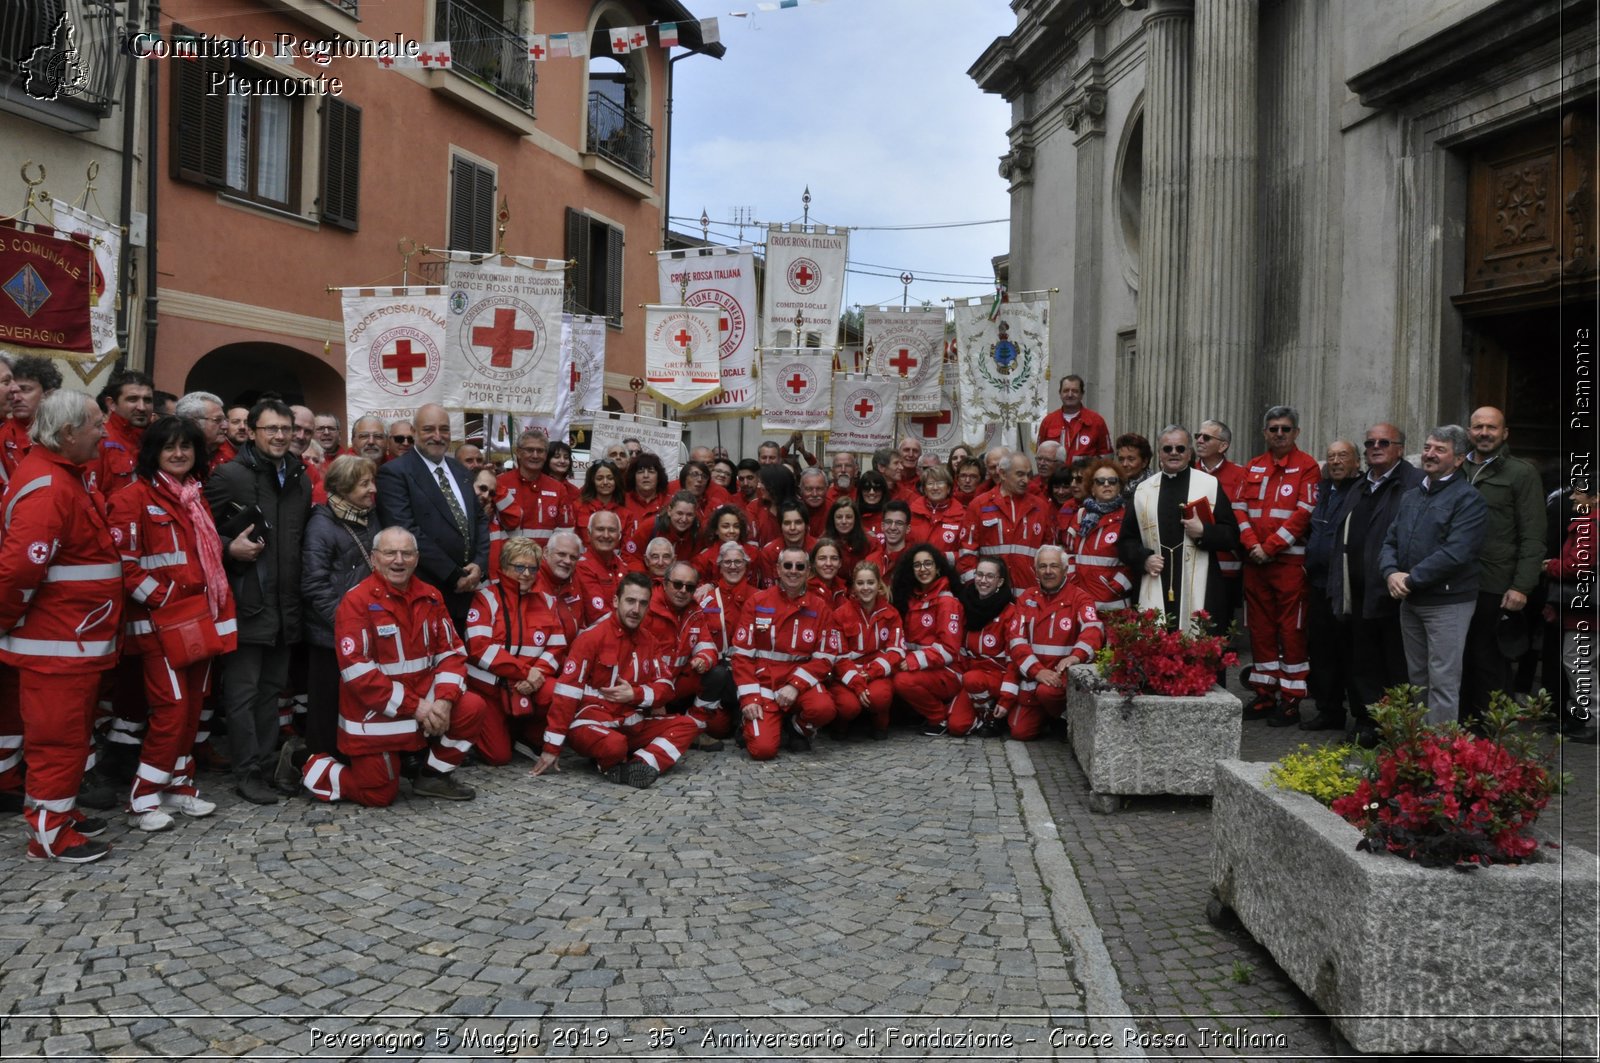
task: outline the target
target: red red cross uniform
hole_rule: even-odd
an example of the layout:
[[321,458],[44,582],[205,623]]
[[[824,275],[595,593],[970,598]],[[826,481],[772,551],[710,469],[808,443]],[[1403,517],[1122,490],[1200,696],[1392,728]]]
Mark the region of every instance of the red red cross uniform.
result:
[[[835,610],[834,617],[839,629],[840,653],[835,671],[837,678],[829,682],[828,690],[833,699],[838,721],[852,723],[865,709],[870,715],[874,732],[881,735],[888,730],[894,691],[892,675],[903,663],[906,653],[903,623],[898,612],[886,598],[879,596],[870,612],[852,595]],[[863,694],[871,703],[869,707],[862,703]]]
[[[673,687],[666,700],[670,703],[697,696],[701,689],[701,674],[692,669],[697,660],[707,668],[718,661],[718,650],[710,632],[709,621],[693,600],[681,612],[673,610],[664,593],[652,595],[649,608],[641,624],[641,630],[650,641],[653,654],[660,659],[665,674],[673,680]],[[696,698],[695,707],[699,712],[689,714],[696,719],[699,729],[705,729],[706,716],[715,705],[704,705]]]
[[[466,617],[467,687],[489,705],[477,747],[479,755],[490,765],[504,765],[512,759],[514,741],[525,741],[531,749],[540,745],[556,682],[578,625],[568,608],[554,597],[532,589],[524,594],[514,581],[502,580],[480,587]],[[514,685],[531,679],[541,685],[530,695],[517,692]]]
[[506,539],[529,536],[545,546],[555,529],[573,526],[573,515],[567,503],[567,494],[564,485],[548,475],[542,474],[532,481],[525,478],[519,469],[513,469],[501,475],[497,480],[494,501],[495,518],[490,533],[489,572],[499,572],[499,552]]
[[621,578],[630,571],[643,571],[643,563],[634,557],[615,550],[607,557],[592,548],[584,553],[577,562],[572,582],[581,598],[581,607],[577,617],[580,627],[587,627],[610,613]]
[[[1239,500],[1235,505],[1244,562],[1243,586],[1252,651],[1251,686],[1260,696],[1279,696],[1286,702],[1298,702],[1306,696],[1309,665],[1306,635],[1304,554],[1321,468],[1312,456],[1296,448],[1279,461],[1268,452],[1251,459],[1244,467]],[[1250,550],[1259,544],[1271,560],[1263,565],[1247,561]]]
[[[697,736],[698,726],[684,715],[662,715],[673,684],[651,652],[650,637],[641,630],[629,631],[614,613],[576,636],[557,685],[544,737],[544,752],[555,756],[569,740],[576,753],[594,759],[602,772],[632,757],[663,774],[675,764]],[[626,704],[605,700],[601,690],[625,682],[634,688],[634,698]]]
[[[780,534],[765,542],[759,549],[754,574],[766,585],[774,584],[777,578],[779,555],[783,549],[790,548],[785,543]],[[802,549],[809,555],[816,541],[807,534],[801,546],[791,548]]]
[[1041,421],[1037,435],[1037,443],[1053,440],[1061,443],[1065,449],[1062,467],[1070,467],[1076,457],[1106,455],[1114,453],[1107,425],[1101,415],[1086,407],[1081,407],[1077,414],[1069,420],[1061,408],[1053,410]]
[[73,825],[82,818],[75,805],[90,749],[93,712],[101,673],[117,662],[123,606],[122,566],[101,499],[85,482],[86,472],[45,447],[34,447],[16,468],[0,507],[0,662],[16,670],[26,772],[25,813],[30,856],[47,859],[86,841]]
[[1019,693],[1019,669],[1008,653],[1018,610],[1014,603],[1008,605],[997,617],[979,630],[965,630],[960,661],[962,686],[950,709],[948,728],[951,735],[965,735],[981,724],[1006,717],[1015,711]]
[[892,549],[885,544],[867,554],[865,560],[875,565],[879,570],[882,582],[886,585],[891,582],[893,574],[897,565],[905,555],[910,545],[909,539],[898,548]]
[[966,509],[961,503],[951,499],[936,505],[919,495],[910,505],[912,515],[908,542],[928,542],[944,553],[952,565],[958,561],[966,520]]
[[[718,578],[721,542],[717,542],[698,553],[692,561],[703,583]],[[749,543],[742,543],[749,567],[746,569],[747,580],[755,577],[760,560],[760,548]]]
[[32,421],[25,423],[20,421],[15,417],[10,417],[0,424],[0,481],[8,483],[14,478],[16,469],[33,444],[28,436]]
[[[175,603],[206,594],[207,580],[198,555],[197,533],[185,507],[167,483],[139,479],[113,497],[108,506],[113,538],[119,547],[124,588],[126,645],[138,656],[149,714],[128,808],[136,814],[158,810],[162,793],[195,796],[193,749],[204,699],[211,685],[213,658],[187,665],[174,665],[164,654],[152,625],[152,615]],[[238,634],[231,592],[214,620],[225,653],[236,647]]]
[[659,493],[647,501],[632,495],[627,496],[622,512],[623,530],[622,549],[630,555],[642,559],[648,543],[655,535],[654,529],[656,518],[667,506],[669,499],[667,495]]
[[[621,530],[626,530],[626,517],[620,502],[596,500],[587,502],[579,497],[572,503],[575,531],[586,548],[589,544],[588,526],[590,517],[597,512],[610,512],[617,516]],[[569,494],[569,499],[575,497]]]
[[544,563],[542,564],[535,580],[534,590],[552,597],[562,604],[578,622],[579,628],[587,626],[584,621],[585,609],[585,600],[582,593],[583,589],[576,577],[576,569],[573,577],[560,582]]
[[[757,718],[743,720],[743,735],[749,755],[758,761],[776,758],[785,724],[807,737],[834,721],[836,710],[824,684],[831,674],[839,648],[838,630],[825,600],[808,591],[792,599],[776,586],[754,594],[746,604],[735,633],[731,662],[741,708],[757,710]],[[786,709],[780,706],[775,696],[787,685],[799,691],[797,699]]]
[[1133,583],[1127,568],[1118,557],[1117,544],[1121,537],[1123,519],[1128,510],[1126,506],[1114,512],[1102,515],[1087,538],[1081,535],[1082,510],[1074,522],[1064,549],[1068,557],[1069,571],[1068,580],[1083,591],[1101,612],[1130,606]]
[[[1208,469],[1201,463],[1197,463],[1201,470],[1209,473],[1217,479],[1220,487],[1232,505],[1237,519],[1242,522],[1247,519],[1247,507],[1242,498],[1245,473],[1244,467],[1224,458],[1214,468]],[[1242,563],[1239,555],[1231,551],[1219,551],[1215,554],[1222,576],[1229,579],[1240,579],[1242,575]]]
[[1053,595],[1036,586],[1018,599],[1018,617],[1012,633],[1010,652],[1020,674],[1018,708],[1012,715],[1010,729],[1012,738],[1025,741],[1038,737],[1043,731],[1047,716],[1060,717],[1065,705],[1065,686],[1053,687],[1038,680],[1042,671],[1058,670],[1063,660],[1073,664],[1089,662],[1104,644],[1104,628],[1092,601],[1081,589],[1066,581]]
[[[735,584],[730,584],[720,578],[702,583],[696,593],[696,602],[706,619],[708,632],[717,649],[719,660],[727,660],[739,619],[747,602],[759,589],[749,576]],[[706,734],[715,739],[727,739],[735,733],[738,723],[737,703],[733,702],[702,709],[698,717]]]
[[914,592],[908,604],[904,619],[906,658],[902,668],[893,676],[894,696],[934,726],[946,723],[950,704],[962,686],[958,666],[964,628],[963,611],[959,601],[950,591],[943,577]]
[[113,413],[105,418],[104,432],[96,468],[96,487],[106,499],[135,483],[137,458],[144,430],[136,428],[119,414]]
[[963,582],[969,581],[979,559],[985,557],[999,558],[1006,566],[1015,592],[1036,586],[1033,559],[1037,551],[1054,533],[1054,515],[1043,501],[1033,495],[1009,496],[999,489],[977,496],[967,510],[967,519],[957,563]]
[[[438,591],[415,577],[404,591],[396,591],[382,578],[373,574],[344,597],[335,613],[334,638],[340,681],[338,748],[348,763],[325,754],[313,755],[304,765],[303,784],[314,798],[326,801],[348,800],[367,806],[389,806],[398,794],[400,753],[427,750],[426,766],[442,775],[455,771],[481,738],[485,718],[491,710],[481,697],[465,688],[466,654]],[[446,701],[452,704],[449,726],[442,736],[428,737],[417,722],[416,712],[423,698]]]

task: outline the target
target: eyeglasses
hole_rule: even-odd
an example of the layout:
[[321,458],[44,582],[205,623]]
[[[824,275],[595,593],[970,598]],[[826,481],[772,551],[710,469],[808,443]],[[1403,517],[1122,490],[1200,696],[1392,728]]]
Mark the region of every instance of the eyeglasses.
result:
[[1179,454],[1186,453],[1189,448],[1185,445],[1161,445],[1161,452],[1169,454]]
[[1271,434],[1288,434],[1297,430],[1292,426],[1267,426],[1266,431]]
[[414,441],[414,436],[408,435],[392,435],[388,437],[393,442],[401,444],[412,444]]
[[1195,437],[1194,437],[1197,442],[1209,442],[1216,438],[1218,438],[1209,434],[1203,433],[1196,433]]
[[532,564],[516,563],[506,563],[503,568],[515,574],[530,575],[537,573],[537,566]]
[[669,579],[665,581],[673,587],[682,591],[691,591],[695,589],[697,585],[697,581],[686,581]]
[[1120,479],[1113,477],[1094,477],[1093,484],[1099,486],[1119,486],[1121,483]]
[[226,417],[221,415],[211,417],[204,417],[200,419],[206,423],[215,424],[222,424],[226,423]]
[[740,556],[731,556],[719,559],[719,563],[725,565],[744,565],[748,563],[748,558]]
[[292,433],[293,429],[292,425],[274,426],[259,425],[253,430],[257,432],[270,435],[288,435]]
[[804,571],[807,567],[807,563],[782,562],[779,567],[786,571]]
[[1379,439],[1377,440],[1365,440],[1364,443],[1365,448],[1369,449],[1386,448],[1396,443],[1387,439]]
[[861,490],[864,493],[883,493],[884,488],[874,485],[862,485]]
[[380,558],[413,558],[417,556],[418,551],[414,550],[374,550],[373,555]]
[[935,568],[936,564],[932,559],[922,558],[913,562],[912,569],[928,569]]

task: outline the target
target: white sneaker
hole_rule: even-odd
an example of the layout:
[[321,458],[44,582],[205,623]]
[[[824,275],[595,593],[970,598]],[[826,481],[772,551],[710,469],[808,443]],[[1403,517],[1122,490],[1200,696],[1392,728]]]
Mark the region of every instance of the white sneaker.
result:
[[159,798],[162,808],[174,812],[180,813],[190,818],[201,818],[211,815],[216,809],[216,805],[195,795],[164,793]]
[[153,833],[171,829],[174,825],[174,819],[165,812],[158,809],[143,813],[129,812],[128,817],[130,826],[145,832]]

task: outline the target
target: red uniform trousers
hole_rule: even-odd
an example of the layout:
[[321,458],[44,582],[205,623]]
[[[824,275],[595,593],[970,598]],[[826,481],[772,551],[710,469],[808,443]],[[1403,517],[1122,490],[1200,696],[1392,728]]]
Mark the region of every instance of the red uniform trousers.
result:
[[0,791],[20,794],[23,784],[23,728],[18,688],[19,682],[17,670],[0,663]]
[[835,707],[837,722],[847,725],[854,722],[864,711],[868,713],[874,730],[880,733],[888,729],[894,696],[894,686],[891,678],[870,679],[865,688],[872,703],[870,707],[864,706],[858,694],[847,686],[836,682],[829,682],[828,689]]
[[1276,558],[1264,566],[1245,562],[1243,584],[1252,654],[1251,686],[1259,695],[1278,695],[1284,702],[1298,702],[1306,697],[1309,661],[1306,627],[1306,583],[1302,556],[1290,555]]
[[578,710],[569,729],[567,743],[578,754],[595,760],[600,770],[604,771],[632,757],[640,760],[663,774],[676,763],[695,740],[699,729],[695,720],[685,715],[647,717],[635,714],[618,721],[611,707],[587,704]]
[[512,760],[515,742],[522,742],[532,750],[540,750],[550,707],[554,696],[555,680],[548,676],[535,693],[527,697],[503,690],[485,691],[481,683],[469,677],[468,688],[484,699],[487,709],[475,748],[478,756],[488,765],[503,766]]
[[137,814],[158,810],[162,792],[191,796],[195,795],[193,747],[203,701],[210,683],[213,658],[182,668],[173,668],[162,654],[143,654],[140,658],[149,713],[148,725],[130,795],[128,810]]
[[1053,687],[1024,683],[1018,699],[1017,709],[1010,714],[1010,736],[1017,741],[1028,741],[1040,737],[1044,732],[1048,719],[1059,719],[1065,708],[1066,687]]
[[747,752],[754,761],[774,760],[779,750],[785,722],[798,733],[808,736],[832,723],[836,716],[835,700],[819,685],[802,691],[788,710],[781,709],[776,701],[760,694],[746,695],[745,704],[755,703],[760,709],[759,719],[743,721],[743,735]]
[[30,669],[17,669],[23,734],[23,753],[26,766],[26,790],[23,815],[29,838],[29,855],[39,857],[55,856],[87,841],[73,826],[82,816],[75,805],[86,767],[86,752],[91,746],[93,717],[101,673],[46,674]]
[[1015,686],[1007,683],[1007,670],[988,658],[969,660],[961,676],[961,689],[950,706],[947,731],[953,735],[968,735],[977,727],[993,718],[1004,693],[1014,698],[1016,693]]
[[[357,754],[342,754],[343,760],[322,753],[308,759],[303,770],[302,783],[313,798],[328,802],[347,800],[369,807],[386,807],[398,797],[400,770],[400,755],[396,750]],[[442,774],[455,771],[482,737],[485,721],[493,711],[480,696],[465,690],[452,707],[450,726],[443,735],[426,740],[427,767]]]
[[941,665],[933,669],[916,671],[898,671],[893,677],[894,697],[908,706],[924,719],[933,724],[946,723],[952,701],[962,688],[961,676],[948,666]]

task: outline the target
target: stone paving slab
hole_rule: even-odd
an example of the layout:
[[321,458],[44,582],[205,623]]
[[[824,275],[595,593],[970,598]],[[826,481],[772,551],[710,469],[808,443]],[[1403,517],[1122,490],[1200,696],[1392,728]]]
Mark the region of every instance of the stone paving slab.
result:
[[111,858],[79,868],[26,862],[20,842],[0,854],[0,1015],[0,1058],[503,1058],[507,1055],[709,1057],[1093,1058],[1075,954],[1055,923],[1003,742],[936,740],[899,732],[886,743],[818,741],[816,752],[758,766],[736,751],[693,754],[649,791],[608,785],[570,756],[561,774],[531,779],[526,764],[464,770],[480,797],[469,804],[403,798],[388,811],[295,802],[262,809],[212,786],[219,813],[163,834],[135,837],[117,821]]
[[[1126,799],[1117,813],[1103,816],[1088,809],[1089,783],[1060,733],[1027,746],[1042,790],[1106,946],[1134,1023],[1152,1039],[1147,1051],[1152,1058],[1327,1059],[1359,1056],[1243,928],[1223,932],[1206,921],[1211,851],[1210,798],[1145,797]],[[1555,798],[1540,819],[1540,826],[1566,843],[1597,852],[1597,747],[1545,740],[1556,766],[1573,776],[1567,795]],[[1241,758],[1247,761],[1274,761],[1300,745],[1342,741],[1340,733],[1268,727],[1260,721],[1245,723]],[[1249,698],[1236,681],[1229,688]]]

